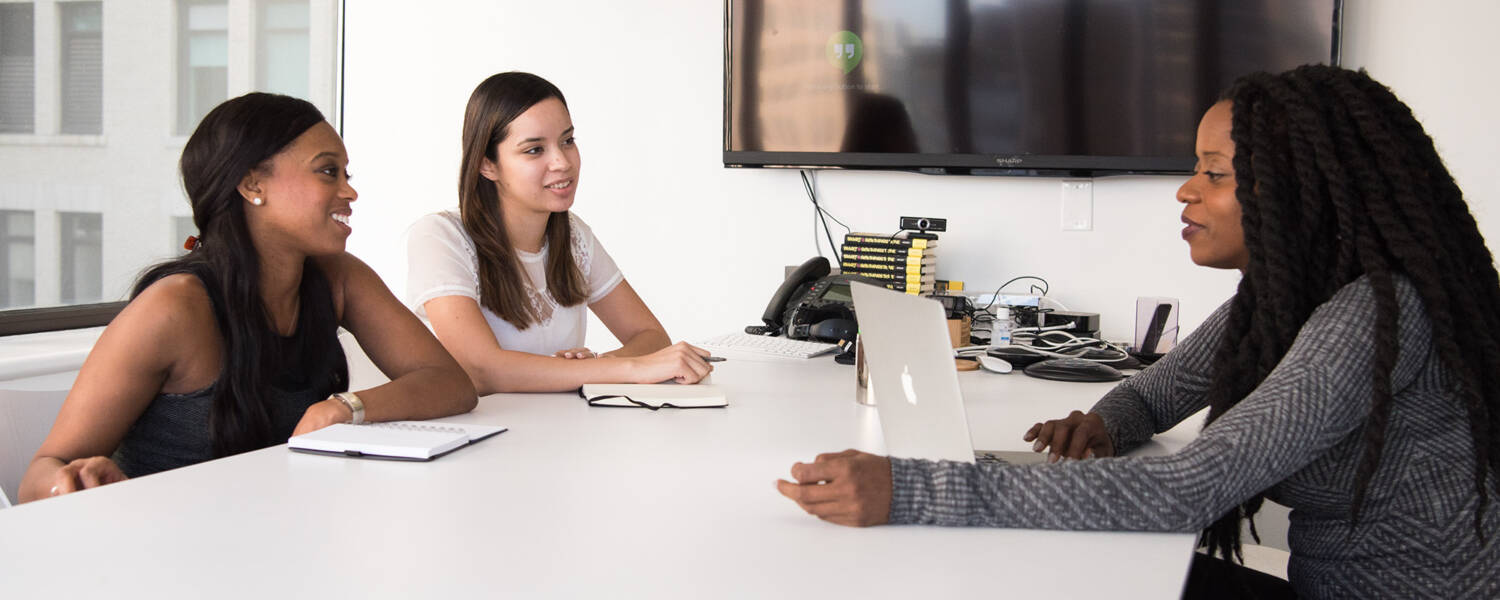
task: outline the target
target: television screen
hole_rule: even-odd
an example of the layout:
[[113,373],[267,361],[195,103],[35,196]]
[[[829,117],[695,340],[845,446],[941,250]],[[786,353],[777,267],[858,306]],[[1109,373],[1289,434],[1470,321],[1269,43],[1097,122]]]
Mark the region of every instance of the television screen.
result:
[[1236,77],[1258,70],[1277,72],[1308,63],[1337,63],[1340,0],[727,0],[724,157],[725,166],[831,167],[914,170],[919,172],[1018,175],[1102,175],[1114,173],[1179,173],[1191,170],[1196,125],[1202,113]]

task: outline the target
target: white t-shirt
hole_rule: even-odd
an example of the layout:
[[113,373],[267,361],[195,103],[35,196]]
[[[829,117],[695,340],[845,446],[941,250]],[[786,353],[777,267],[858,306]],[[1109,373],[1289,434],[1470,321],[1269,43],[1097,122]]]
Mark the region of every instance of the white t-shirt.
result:
[[589,228],[580,218],[570,213],[571,239],[570,250],[588,286],[589,296],[585,302],[571,307],[559,306],[546,289],[545,265],[549,248],[544,245],[539,254],[516,250],[527,281],[527,296],[540,320],[522,331],[499,317],[480,302],[478,259],[472,240],[464,230],[457,209],[423,216],[407,230],[408,259],[407,298],[411,308],[424,321],[429,320],[423,305],[428,301],[443,296],[462,296],[475,300],[501,348],[545,355],[585,345],[587,306],[607,296],[623,279],[623,275]]

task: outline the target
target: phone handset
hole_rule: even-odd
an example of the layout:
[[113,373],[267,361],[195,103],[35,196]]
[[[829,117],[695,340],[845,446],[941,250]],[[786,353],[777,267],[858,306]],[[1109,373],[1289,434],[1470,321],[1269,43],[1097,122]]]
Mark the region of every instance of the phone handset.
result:
[[787,306],[802,288],[828,275],[831,271],[831,265],[826,258],[819,256],[809,259],[796,268],[776,290],[766,308],[762,318],[766,326],[751,326],[746,328],[746,333],[772,335],[780,334],[785,324],[782,321]]

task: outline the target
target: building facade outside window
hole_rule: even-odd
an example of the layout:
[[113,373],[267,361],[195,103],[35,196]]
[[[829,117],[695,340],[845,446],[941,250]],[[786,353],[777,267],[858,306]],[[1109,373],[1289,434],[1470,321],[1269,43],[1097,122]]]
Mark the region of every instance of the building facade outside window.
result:
[[60,270],[59,274],[61,302],[65,304],[92,303],[102,301],[103,261],[103,215],[99,213],[58,212]]
[[258,26],[257,61],[258,67],[257,88],[264,91],[306,98],[309,84],[309,65],[306,58],[310,41],[309,20],[309,8],[307,0],[269,0],[259,4]]
[[0,133],[32,133],[34,126],[34,102],[35,98],[34,8],[30,3],[0,3]]
[[0,308],[14,308],[34,305],[35,289],[35,239],[34,214],[29,211],[0,210]]
[[178,107],[177,132],[182,135],[190,134],[193,128],[214,106],[228,98],[228,65],[229,61],[228,0],[183,0],[178,5],[179,38]]
[[61,133],[98,135],[102,132],[102,117],[103,97],[102,82],[103,62],[102,7],[99,1],[83,2],[59,3],[60,29],[60,69]]
[[183,238],[196,233],[176,168],[186,137],[209,110],[225,99],[260,89],[299,96],[313,102],[336,127],[340,0],[0,0],[0,322],[8,309],[45,308],[125,300],[138,273],[151,264],[182,253]]

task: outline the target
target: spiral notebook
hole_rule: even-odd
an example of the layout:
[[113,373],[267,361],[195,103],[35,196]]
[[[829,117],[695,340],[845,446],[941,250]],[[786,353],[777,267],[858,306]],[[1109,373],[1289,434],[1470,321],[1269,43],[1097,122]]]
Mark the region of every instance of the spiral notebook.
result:
[[366,458],[397,460],[427,461],[508,430],[504,427],[466,424],[435,423],[420,421],[396,421],[392,422],[361,424],[337,424],[288,439],[289,448],[295,451]]

